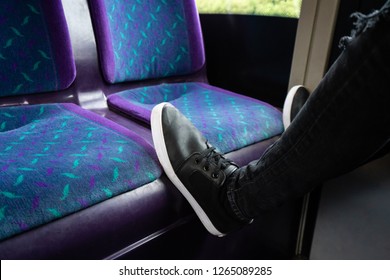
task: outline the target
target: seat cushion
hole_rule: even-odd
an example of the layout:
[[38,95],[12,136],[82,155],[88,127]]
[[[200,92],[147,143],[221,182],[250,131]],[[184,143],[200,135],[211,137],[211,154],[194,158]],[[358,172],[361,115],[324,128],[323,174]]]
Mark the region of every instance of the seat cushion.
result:
[[218,148],[220,152],[226,153],[275,136],[283,133],[282,115],[279,110],[264,102],[202,83],[193,82],[191,83],[184,83],[164,84],[128,90],[108,96],[108,103],[111,108],[122,112],[130,116],[141,120],[146,123],[150,123],[151,110],[156,105],[162,102],[169,102],[179,109],[186,117],[190,119],[199,130],[204,134],[211,144]]
[[75,77],[75,68],[69,35],[61,2],[60,0],[47,1],[39,0],[32,0],[28,1],[20,0],[0,1],[0,36],[1,40],[0,51],[0,96],[7,96],[59,90],[68,87],[73,81]]
[[0,115],[0,240],[75,212],[153,181],[160,176],[162,172],[152,147],[133,133],[106,119],[72,104],[52,104],[0,108]]
[[168,0],[170,1],[152,0],[141,1],[93,0],[89,2],[101,64],[103,76],[110,83],[158,78],[189,74],[198,70],[205,64],[205,58],[198,14],[194,1]]

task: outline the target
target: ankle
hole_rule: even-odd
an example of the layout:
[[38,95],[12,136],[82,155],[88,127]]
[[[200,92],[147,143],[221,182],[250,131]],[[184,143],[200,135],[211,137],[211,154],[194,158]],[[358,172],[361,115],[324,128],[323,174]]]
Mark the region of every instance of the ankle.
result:
[[223,187],[224,187],[224,199],[223,203],[224,207],[229,215],[236,220],[242,223],[248,224],[249,223],[253,221],[253,219],[252,218],[247,216],[241,209],[238,204],[237,199],[237,195],[235,189],[235,183],[238,171],[237,169],[226,181]]

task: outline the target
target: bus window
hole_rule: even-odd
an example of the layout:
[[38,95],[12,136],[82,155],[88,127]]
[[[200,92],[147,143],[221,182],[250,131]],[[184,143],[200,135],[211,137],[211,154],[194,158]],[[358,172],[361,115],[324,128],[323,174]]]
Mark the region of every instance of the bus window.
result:
[[295,18],[299,18],[302,0],[196,0],[199,12],[203,14],[238,14],[253,15],[274,16]]

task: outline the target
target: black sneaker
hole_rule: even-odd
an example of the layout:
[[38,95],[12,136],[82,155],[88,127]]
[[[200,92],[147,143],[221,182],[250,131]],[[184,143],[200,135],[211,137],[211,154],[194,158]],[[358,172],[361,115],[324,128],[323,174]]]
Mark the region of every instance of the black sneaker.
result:
[[175,107],[168,103],[161,103],[153,108],[151,118],[151,126],[154,145],[160,162],[167,176],[188,201],[208,231],[213,235],[222,236],[231,231],[241,227],[247,223],[236,218],[227,202],[227,190],[224,184],[228,177],[239,168],[231,161],[226,159],[211,146],[203,136],[187,118],[178,111]]
[[310,95],[309,91],[303,86],[299,85],[298,86],[294,86],[288,93],[284,103],[283,110],[283,120],[284,128],[287,129],[287,128],[298,114],[306,102]]

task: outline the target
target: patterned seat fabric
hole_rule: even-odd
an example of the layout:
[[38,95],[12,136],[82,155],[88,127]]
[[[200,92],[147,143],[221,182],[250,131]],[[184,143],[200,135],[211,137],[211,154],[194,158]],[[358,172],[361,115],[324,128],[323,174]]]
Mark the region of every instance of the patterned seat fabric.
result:
[[119,194],[133,189],[155,180],[161,175],[161,170],[152,147],[133,133],[106,119],[72,104],[54,104],[50,105],[38,105],[0,108],[0,240],[70,214]]
[[133,89],[110,95],[108,100],[110,107],[115,108],[133,117],[135,117],[149,124],[152,107],[162,102],[169,102],[179,109],[186,117],[190,119],[199,130],[205,135],[209,142],[219,149],[223,154],[272,137],[281,134],[284,128],[282,123],[281,112],[268,104],[257,100],[202,83],[179,83],[175,84],[165,84]]
[[[161,78],[172,75],[187,74],[193,72],[204,64],[204,51],[201,34],[199,17],[194,0],[148,0],[144,1],[134,0],[127,1],[119,0],[100,0],[89,2],[91,6],[103,73],[110,82],[114,82],[155,78]],[[259,101],[201,83],[183,83],[181,84],[167,84],[129,90],[118,94],[113,94],[108,97],[108,106],[132,116],[149,123],[152,106],[164,101],[169,101],[191,119],[195,124],[221,152],[229,152],[280,134],[283,130],[280,112],[271,106]]]
[[200,69],[205,63],[202,38],[197,10],[194,1],[170,0],[149,0],[145,1],[135,0],[128,1],[108,0],[94,0],[89,1],[99,52],[103,75],[106,80],[111,83],[167,77],[192,73]]
[[0,96],[6,96],[58,90],[68,87],[73,81],[75,77],[75,68],[68,31],[63,10],[62,5],[60,0],[14,0],[10,1],[0,1],[0,8]]

